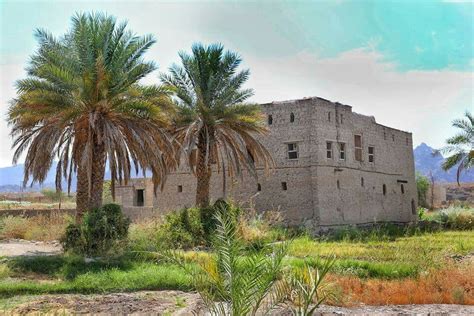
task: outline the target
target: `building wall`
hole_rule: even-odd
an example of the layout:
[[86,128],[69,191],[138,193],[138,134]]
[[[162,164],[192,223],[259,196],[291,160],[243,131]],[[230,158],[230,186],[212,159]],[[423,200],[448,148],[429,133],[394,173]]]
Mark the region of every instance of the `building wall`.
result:
[[[251,204],[258,210],[281,210],[289,225],[304,225],[314,229],[327,226],[387,221],[406,222],[414,220],[416,216],[411,208],[417,204],[411,134],[377,124],[374,118],[354,113],[351,107],[319,98],[308,98],[299,100],[262,104],[262,110],[267,116],[272,115],[272,124],[268,126],[271,134],[260,139],[273,155],[276,165],[272,173],[267,176],[260,169],[257,180],[245,173],[241,179],[234,180],[226,179],[227,197],[245,204]],[[117,196],[127,212],[133,213],[134,193],[137,188],[146,188],[145,206],[162,213],[179,208],[193,205],[195,198],[196,179],[182,166],[179,171],[170,175],[163,190],[153,197],[151,180],[136,179],[127,186],[117,187]],[[211,198],[215,200],[224,196],[222,174],[214,173],[211,184]],[[362,142],[362,161],[355,161],[354,134],[360,135]],[[288,143],[298,144],[298,159],[291,160],[288,156]],[[338,143],[345,143],[345,160],[339,159]],[[332,141],[332,158],[326,158],[326,141]],[[373,146],[375,150],[374,162],[368,162],[368,146]],[[286,182],[287,190],[282,190],[282,182]],[[290,122],[291,112],[294,116],[294,122]],[[261,187],[261,191],[257,191],[257,182]],[[182,186],[182,193],[177,187]]]

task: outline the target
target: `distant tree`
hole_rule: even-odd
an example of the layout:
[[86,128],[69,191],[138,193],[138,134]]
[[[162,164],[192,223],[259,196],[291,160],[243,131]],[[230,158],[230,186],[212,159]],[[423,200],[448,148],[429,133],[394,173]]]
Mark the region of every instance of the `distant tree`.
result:
[[420,173],[416,172],[416,182],[418,198],[418,202],[420,206],[427,208],[429,207],[427,201],[427,193],[430,186],[430,182],[428,178]]
[[456,177],[458,185],[460,184],[460,178],[461,172],[474,166],[474,116],[467,110],[463,119],[457,119],[452,122],[452,126],[458,128],[460,132],[446,140],[447,145],[440,151],[449,155],[442,166],[444,170],[448,170],[456,166],[457,166],[457,170]]
[[15,146],[14,164],[25,150],[24,185],[30,180],[43,183],[54,159],[58,160],[56,172],[56,189],[61,190],[61,178],[67,179],[69,192],[73,172],[77,171],[77,221],[81,221],[84,211],[101,206],[106,159],[109,161],[112,191],[116,180],[129,179],[132,167],[152,170],[155,187],[161,183],[167,172],[174,164],[173,147],[165,130],[169,122],[166,113],[172,106],[168,91],[158,86],[141,86],[138,81],[156,69],[155,63],[143,61],[143,54],[156,42],[152,36],[139,37],[126,30],[127,23],[116,23],[115,18],[101,14],[77,14],[72,19],[71,30],[62,37],[57,38],[45,30],[38,29],[35,35],[39,43],[39,48],[31,58],[27,70],[28,78],[17,81],[17,98],[13,100],[9,110],[9,121]]
[[244,168],[249,171],[251,175],[256,176],[256,165],[260,164],[267,169],[273,164],[271,154],[255,136],[264,134],[268,132],[263,120],[262,114],[258,105],[245,103],[248,98],[253,95],[253,90],[241,88],[249,76],[249,70],[237,71],[242,59],[236,54],[225,50],[221,44],[206,46],[195,44],[192,48],[192,54],[180,53],[182,66],[174,65],[169,69],[170,74],[161,74],[162,83],[171,87],[175,92],[178,111],[175,121],[176,129],[176,138],[180,144],[189,164],[197,178],[196,205],[205,207],[209,205],[210,197],[209,190],[213,164],[217,164],[218,169],[222,172],[225,180],[226,171],[231,176],[240,175]]

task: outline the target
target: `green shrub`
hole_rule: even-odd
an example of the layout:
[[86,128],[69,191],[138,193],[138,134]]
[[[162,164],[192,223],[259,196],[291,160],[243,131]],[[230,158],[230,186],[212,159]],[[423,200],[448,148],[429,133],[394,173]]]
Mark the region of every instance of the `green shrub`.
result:
[[62,240],[63,247],[65,251],[70,251],[76,254],[91,256],[100,256],[120,253],[124,246],[127,239],[128,231],[130,220],[124,216],[119,205],[113,204],[106,204],[100,208],[94,209],[86,213],[82,223],[80,225],[72,224],[67,227],[65,235]]
[[204,235],[202,225],[200,221],[200,213],[198,208],[186,208],[179,211],[172,212],[166,215],[163,224],[160,228],[161,232],[162,241],[165,248],[178,248],[187,249],[206,244],[205,243],[203,237]]

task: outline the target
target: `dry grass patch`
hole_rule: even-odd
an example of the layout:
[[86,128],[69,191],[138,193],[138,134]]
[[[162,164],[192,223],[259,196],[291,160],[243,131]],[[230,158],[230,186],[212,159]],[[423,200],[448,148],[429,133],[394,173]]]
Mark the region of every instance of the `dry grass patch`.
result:
[[417,278],[408,278],[397,280],[363,279],[352,276],[331,275],[328,282],[334,282],[336,292],[338,297],[337,302],[331,302],[337,305],[352,306],[361,304],[372,305],[390,305],[413,304],[459,304],[474,305],[474,268],[473,264],[458,268],[448,268],[440,270],[433,270],[426,274],[422,275]]
[[59,212],[53,212],[49,215],[41,215],[28,218],[16,216],[7,216],[0,219],[0,239],[19,239],[45,241],[58,240],[63,234],[68,224],[72,222],[71,216],[65,214],[58,211]]

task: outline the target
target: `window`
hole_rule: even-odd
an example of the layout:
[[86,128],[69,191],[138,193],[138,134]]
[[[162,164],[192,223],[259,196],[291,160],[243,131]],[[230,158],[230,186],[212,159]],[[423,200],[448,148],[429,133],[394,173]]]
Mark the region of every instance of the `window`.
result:
[[368,160],[371,164],[372,163],[374,162],[375,155],[375,151],[373,146],[369,146],[368,149]]
[[272,125],[273,121],[273,119],[272,115],[268,115],[268,125]]
[[355,151],[355,160],[358,161],[362,161],[362,142],[361,135],[354,135]]
[[288,145],[287,143],[288,149],[288,159],[297,159],[298,157],[298,147],[296,143],[289,143]]
[[340,189],[340,182],[341,181],[337,180],[336,185],[337,185],[337,189]]
[[382,188],[383,190],[383,195],[386,195],[386,186],[384,183]]
[[343,121],[343,114],[340,114],[340,122],[342,125]]
[[406,146],[409,146],[409,139],[410,138],[406,137]]
[[387,138],[385,127],[383,129],[383,135],[385,141]]
[[361,187],[364,187],[364,179],[365,178],[361,177]]
[[332,142],[326,142],[326,146],[327,156],[328,159],[332,159]]
[[259,183],[257,183],[257,191],[261,192],[259,191],[261,191],[261,184]]
[[328,112],[327,120],[330,122],[331,122],[331,112]]
[[401,187],[401,193],[404,194],[405,192],[404,186],[402,183],[400,189]]
[[411,202],[412,215],[416,215],[417,213],[416,208],[416,204],[414,199],[412,199]]
[[292,124],[295,120],[295,116],[294,113],[291,113],[290,116],[290,121]]
[[345,160],[345,143],[339,143],[339,159],[341,160]]
[[139,189],[137,190],[136,191],[136,206],[144,206],[144,189]]
[[395,136],[396,135],[392,134],[392,141],[395,141]]
[[285,191],[287,190],[287,183],[285,182],[281,182],[282,190]]
[[183,189],[182,185],[178,185],[177,190],[180,194],[183,190]]

